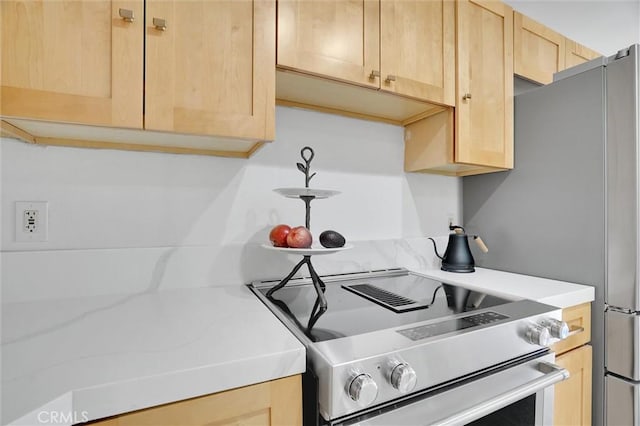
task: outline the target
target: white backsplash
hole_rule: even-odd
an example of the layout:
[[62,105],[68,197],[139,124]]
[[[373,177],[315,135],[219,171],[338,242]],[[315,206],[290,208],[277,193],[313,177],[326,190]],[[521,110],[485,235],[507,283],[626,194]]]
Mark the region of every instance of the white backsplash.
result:
[[[267,251],[259,246],[267,241],[270,228],[279,223],[304,225],[304,205],[300,200],[287,199],[273,192],[274,188],[304,186],[304,176],[294,167],[304,146],[312,146],[316,153],[310,168],[318,174],[311,180],[311,187],[342,191],[338,196],[312,202],[311,229],[316,238],[322,230],[333,229],[343,234],[355,249],[313,258],[320,274],[435,263],[431,243],[422,237],[447,235],[448,217],[461,218],[460,178],[403,172],[404,143],[402,127],[291,108],[277,107],[276,139],[247,160],[200,156],[35,146],[9,139],[0,142],[2,204],[0,213],[1,231],[2,301],[7,302],[151,291],[168,288],[243,284],[255,279],[276,278],[287,273],[300,258]],[[49,241],[41,243],[19,243],[14,240],[15,201],[49,201]]]
[[[116,294],[134,294],[181,288],[242,284],[261,279],[279,279],[288,274],[301,257],[265,250],[256,241],[243,244],[201,247],[177,247],[134,249],[77,250],[22,252],[3,252],[3,303],[10,303]],[[400,267],[439,267],[439,260],[434,256],[432,243],[425,238],[407,239],[367,241],[355,241],[353,250],[313,257],[314,268],[321,274],[340,273]],[[437,237],[440,254],[446,246],[446,237]],[[302,275],[308,276],[308,272],[304,266],[301,270]]]

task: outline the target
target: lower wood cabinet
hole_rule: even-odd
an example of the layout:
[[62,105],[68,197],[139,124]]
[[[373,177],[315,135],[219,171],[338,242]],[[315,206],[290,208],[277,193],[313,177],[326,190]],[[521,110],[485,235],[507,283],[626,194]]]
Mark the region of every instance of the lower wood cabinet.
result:
[[556,364],[568,370],[570,374],[570,378],[560,383],[555,386],[554,416],[554,425],[559,426],[568,426],[591,425],[592,370],[592,349],[590,345],[586,345],[579,348],[572,350],[561,355],[556,358]]
[[301,375],[285,378],[173,403],[125,414],[104,420],[91,423],[97,426],[180,426],[228,425],[241,426],[247,425],[256,426],[294,426],[302,424],[302,408]]
[[563,310],[563,319],[569,326],[571,333],[568,338],[555,344],[552,348],[556,353],[556,364],[568,370],[571,378],[555,385],[554,402],[554,426],[591,426],[592,400],[592,348],[589,344],[591,337],[591,303],[586,303],[581,305],[570,307]]
[[568,324],[571,333],[569,337],[554,344],[551,349],[558,355],[579,347],[590,342],[591,338],[591,310],[590,303],[569,307],[564,309],[562,315],[562,320]]

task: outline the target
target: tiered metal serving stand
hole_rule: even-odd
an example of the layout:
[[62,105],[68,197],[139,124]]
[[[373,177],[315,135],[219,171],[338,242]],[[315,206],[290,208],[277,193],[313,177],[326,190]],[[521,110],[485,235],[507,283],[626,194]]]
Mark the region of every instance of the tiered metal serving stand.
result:
[[[302,260],[296,264],[290,273],[276,285],[269,290],[266,294],[267,297],[272,297],[273,293],[284,287],[299,270],[303,265],[307,266],[313,285],[318,295],[308,327],[311,328],[319,316],[326,311],[327,307],[326,299],[324,295],[325,285],[313,267],[311,260],[312,255],[327,254],[333,253],[351,248],[350,244],[339,248],[311,248],[303,249],[272,247],[274,246],[264,244],[263,247],[285,253],[290,254],[299,254],[303,256]],[[297,168],[305,174],[305,188],[282,188],[274,189],[274,191],[288,198],[298,198],[304,201],[305,205],[305,227],[310,230],[310,222],[311,200],[327,198],[340,193],[340,191],[316,189],[309,188],[309,183],[316,173],[310,174],[310,164],[314,156],[313,148],[305,147],[301,151],[301,156],[305,164],[297,163]]]

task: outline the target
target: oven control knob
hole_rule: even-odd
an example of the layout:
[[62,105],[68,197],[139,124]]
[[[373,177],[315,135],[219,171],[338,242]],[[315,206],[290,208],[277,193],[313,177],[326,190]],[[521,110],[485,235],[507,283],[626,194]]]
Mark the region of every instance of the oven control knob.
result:
[[393,387],[398,390],[402,393],[407,393],[411,391],[415,388],[417,380],[417,376],[415,371],[409,364],[405,363],[398,363],[391,371],[390,377],[390,381]]
[[531,323],[533,324],[528,324],[527,328],[525,332],[525,337],[528,342],[532,344],[543,346],[549,346],[551,336],[548,328],[544,327],[541,325]]
[[372,377],[369,374],[363,373],[355,376],[350,382],[347,387],[350,398],[355,401],[361,406],[364,407],[369,405],[376,399],[378,392],[378,386]]
[[569,327],[566,322],[551,318],[545,318],[541,323],[541,325],[549,329],[551,337],[562,340],[568,337],[569,331]]

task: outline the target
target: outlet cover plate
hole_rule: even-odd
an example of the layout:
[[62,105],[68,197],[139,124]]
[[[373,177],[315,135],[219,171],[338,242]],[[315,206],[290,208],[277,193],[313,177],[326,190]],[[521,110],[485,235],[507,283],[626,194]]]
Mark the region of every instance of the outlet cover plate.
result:
[[48,202],[44,201],[19,201],[15,203],[15,236],[16,242],[46,242],[48,238]]

